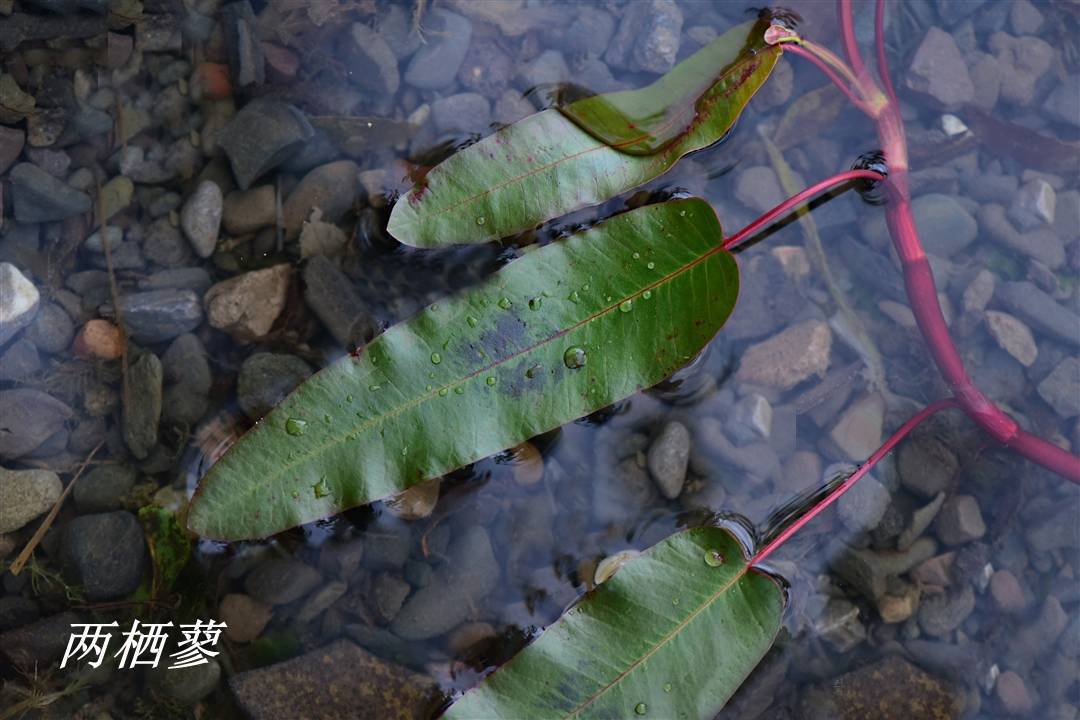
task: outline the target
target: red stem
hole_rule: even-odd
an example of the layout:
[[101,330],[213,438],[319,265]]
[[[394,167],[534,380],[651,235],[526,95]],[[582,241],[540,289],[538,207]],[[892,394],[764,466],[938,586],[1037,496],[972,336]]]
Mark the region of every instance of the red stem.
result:
[[914,429],[930,416],[941,410],[960,406],[956,400],[950,398],[937,401],[929,405],[912,417],[886,440],[884,444],[878,449],[839,486],[816,505],[786,528],[771,541],[757,552],[750,561],[751,566],[757,564],[764,560],[791,537],[849,490]]
[[844,51],[850,65],[856,77],[861,79],[866,77],[866,71],[854,32],[852,9],[850,0],[838,0],[838,13],[840,22],[841,36]]
[[722,247],[727,250],[732,249],[754,235],[761,229],[769,225],[777,218],[788,213],[794,208],[816,195],[853,181],[862,179],[876,181],[881,181],[885,179],[883,175],[870,170],[851,170],[832,176],[809,187],[789,198],[759,217],[743,228],[723,241]]
[[[1020,429],[1016,422],[990,401],[974,384],[968,376],[947,328],[938,300],[934,280],[911,213],[906,140],[898,103],[891,94],[876,112],[865,112],[874,122],[888,164],[889,176],[885,183],[889,201],[885,208],[887,225],[902,266],[908,298],[919,328],[940,371],[950,386],[959,405],[975,422],[997,440],[1029,459],[1061,475],[1072,482],[1080,484],[1080,458],[1046,441],[1033,436]],[[869,98],[880,92],[866,74],[854,35],[850,0],[838,0],[842,42],[853,68],[859,94]],[[876,35],[880,71],[885,79],[888,70],[884,62],[883,20],[879,1]],[[794,43],[783,46],[787,51],[794,47]]]
[[875,43],[877,58],[877,70],[891,103],[897,104],[897,97],[890,76],[885,48],[884,35],[884,0],[877,0],[875,12]]
[[831,68],[816,55],[795,43],[784,44],[784,51],[793,53],[800,56],[814,64],[848,99],[853,104],[865,113],[871,114],[863,101],[857,97],[845,81]]

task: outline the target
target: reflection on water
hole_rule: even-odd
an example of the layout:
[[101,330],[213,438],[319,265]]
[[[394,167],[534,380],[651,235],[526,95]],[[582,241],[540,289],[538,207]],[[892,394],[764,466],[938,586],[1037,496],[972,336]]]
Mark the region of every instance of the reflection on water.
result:
[[[0,390],[39,391],[64,404],[20,394],[0,413],[41,431],[26,451],[0,450],[5,469],[70,469],[104,440],[98,461],[78,484],[37,554],[42,571],[2,577],[0,645],[38,661],[40,674],[4,665],[0,707],[63,688],[73,677],[47,672],[67,623],[215,617],[231,623],[215,675],[171,685],[153,673],[104,669],[39,713],[72,718],[82,707],[119,717],[193,717],[257,716],[282,687],[298,708],[318,708],[320,684],[371,690],[370,678],[318,665],[311,652],[342,640],[393,664],[392,683],[426,688],[401,666],[434,680],[442,699],[455,697],[512,656],[593,587],[598,564],[621,551],[645,549],[681,528],[722,521],[740,529],[749,552],[838,481],[832,465],[862,460],[917,407],[946,393],[914,327],[879,209],[848,193],[814,208],[834,284],[829,288],[794,222],[740,254],[741,298],[727,327],[697,358],[665,382],[601,411],[396,497],[254,543],[202,542],[169,596],[147,606],[126,586],[71,600],[72,586],[120,576],[92,561],[150,563],[85,518],[124,517],[152,502],[178,509],[215,458],[298,382],[434,300],[474,285],[520,254],[627,208],[692,193],[710,200],[730,233],[782,199],[779,180],[756,131],[765,128],[805,184],[848,167],[876,140],[867,120],[834,102],[814,69],[785,58],[728,139],[685,160],[645,189],[494,245],[434,251],[405,248],[384,232],[392,201],[441,159],[534,109],[525,91],[576,84],[586,92],[553,98],[564,113],[606,92],[640,88],[747,19],[744,7],[709,3],[289,3],[241,4],[145,2],[139,26],[93,14],[92,5],[0,0],[0,188],[5,202],[0,255],[38,288],[41,309],[28,328],[0,329]],[[853,491],[769,560],[790,591],[783,636],[721,716],[728,718],[910,717],[917,700],[943,717],[1073,717],[1077,709],[1077,491],[992,444],[957,412],[928,423]],[[1076,19],[1068,3],[1033,4],[899,2],[890,12],[887,40],[912,145],[915,212],[959,349],[979,386],[1038,434],[1077,449],[1075,374],[1079,206],[1075,53],[1054,34]],[[259,152],[289,156],[243,189],[221,153],[223,127],[256,97],[285,98],[320,122]],[[228,296],[247,313],[223,319],[206,300],[234,275],[282,264],[292,269],[282,285]],[[221,235],[200,247],[189,204],[204,181],[223,194]],[[843,331],[834,293],[847,297],[884,362],[885,378],[866,377],[864,340]],[[101,183],[117,195],[105,241],[79,204]],[[653,149],[692,119],[675,122],[625,111]],[[831,9],[794,2],[809,37],[833,41]],[[0,527],[0,559],[9,562],[38,524]],[[124,361],[109,343],[105,319],[124,323],[133,339]],[[334,116],[388,118],[381,130],[324,120]],[[13,186],[52,189],[13,206]],[[865,41],[873,29],[862,5],[855,32]],[[130,421],[139,398],[150,398],[143,423]],[[30,98],[41,112],[28,119],[18,111]],[[576,118],[604,138],[618,131]],[[425,33],[411,30],[416,7]]]

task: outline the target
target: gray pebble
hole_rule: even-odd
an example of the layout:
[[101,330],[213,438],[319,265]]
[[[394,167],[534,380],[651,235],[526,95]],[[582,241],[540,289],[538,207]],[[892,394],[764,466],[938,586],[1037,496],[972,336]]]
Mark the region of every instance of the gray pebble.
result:
[[41,369],[41,360],[36,347],[33,342],[23,337],[12,343],[0,356],[0,381],[23,381]]
[[663,495],[670,499],[676,498],[681,492],[686,476],[686,471],[689,458],[691,442],[690,434],[685,425],[677,421],[670,421],[664,426],[659,435],[653,442],[648,451],[647,462],[650,473]]
[[1033,327],[1043,330],[1060,339],[1080,347],[1080,316],[1060,304],[1032,283],[1025,281],[1002,283],[995,292],[995,296],[1009,310]]
[[958,628],[975,608],[975,596],[971,587],[966,585],[957,592],[931,595],[921,602],[918,613],[918,619],[921,629],[929,635],[939,637],[947,635]]
[[1055,367],[1053,371],[1037,385],[1037,390],[1040,396],[1063,418],[1070,418],[1080,415],[1080,359],[1073,357],[1068,357]]
[[246,104],[218,134],[218,143],[228,157],[239,187],[245,191],[262,175],[284,162],[299,151],[313,136],[314,131],[304,114],[294,106],[268,98],[258,98]]
[[133,488],[138,477],[138,473],[132,466],[117,464],[104,464],[93,468],[76,483],[73,494],[76,505],[82,513],[101,512],[122,509],[123,497]]
[[26,333],[26,338],[32,341],[39,350],[53,354],[58,354],[67,349],[73,339],[75,330],[73,322],[64,309],[54,303],[44,303]]
[[159,425],[162,411],[162,396],[163,370],[161,362],[153,353],[146,352],[130,364],[128,374],[128,392],[124,394],[127,401],[123,409],[123,434],[125,442],[134,456],[144,460],[157,442]]
[[263,561],[249,573],[244,582],[245,591],[254,598],[270,605],[280,605],[289,603],[299,599],[311,591],[319,582],[321,577],[318,571],[306,564],[296,560],[275,558]]
[[986,529],[977,500],[972,495],[957,495],[948,499],[941,509],[936,521],[936,529],[938,537],[947,545],[957,545],[977,540],[985,534]]
[[486,530],[476,525],[466,528],[450,546],[446,564],[437,570],[430,584],[414,593],[398,613],[391,627],[395,634],[406,640],[421,640],[443,634],[463,622],[474,609],[498,585],[499,565],[494,555]]
[[454,80],[468,50],[472,33],[472,23],[465,17],[441,8],[434,8],[424,21],[429,40],[419,48],[413,56],[404,74],[405,81],[414,87],[422,89],[437,89],[447,86]]
[[37,469],[25,470],[11,470],[0,467],[0,533],[8,533],[18,530],[28,523],[51,509],[63,490],[63,485],[55,472]]
[[220,187],[212,181],[206,180],[199,184],[186,201],[180,215],[182,229],[199,257],[206,258],[212,255],[216,247],[223,210],[223,195]]
[[177,668],[168,668],[163,665],[152,672],[150,684],[154,691],[183,706],[193,705],[207,696],[218,686],[221,674],[221,666],[215,658],[208,658],[207,662],[192,666]]
[[128,512],[119,511],[101,514],[83,515],[69,522],[63,535],[62,554],[66,573],[72,582],[83,586],[87,599],[95,601],[116,599],[128,595],[138,587],[146,562],[147,554],[142,527],[134,515]]
[[12,459],[28,454],[39,446],[61,429],[72,414],[72,409],[59,400],[41,391],[25,388],[0,391],[0,405],[4,410],[0,415],[0,457]]
[[12,187],[12,198],[16,221],[27,223],[50,222],[89,212],[92,206],[90,196],[75,189],[31,163],[20,163],[10,171],[9,176]]
[[120,308],[126,326],[136,342],[153,343],[165,341],[196,328],[202,322],[203,316],[202,305],[197,295],[189,290],[164,289],[125,294],[120,301]]

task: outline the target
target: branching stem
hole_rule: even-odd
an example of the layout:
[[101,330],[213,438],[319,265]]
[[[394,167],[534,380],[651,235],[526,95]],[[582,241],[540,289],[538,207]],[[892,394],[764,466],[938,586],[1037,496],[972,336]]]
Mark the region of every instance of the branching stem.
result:
[[[888,200],[885,210],[887,225],[902,267],[908,298],[920,331],[939,370],[951,388],[955,402],[981,427],[996,440],[1027,458],[1080,485],[1080,458],[1051,443],[1029,434],[982,393],[967,374],[944,319],[930,267],[916,228],[911,210],[906,139],[898,102],[888,72],[884,44],[884,3],[876,1],[875,36],[878,69],[885,91],[880,88],[867,73],[855,36],[851,0],[838,0],[842,45],[850,63],[847,68],[829,49],[808,42],[784,27],[771,28],[765,39],[814,62],[865,113],[873,120],[888,166],[889,175],[884,184]],[[765,223],[804,199],[804,194],[800,193],[739,233],[725,241],[725,247],[733,247]]]

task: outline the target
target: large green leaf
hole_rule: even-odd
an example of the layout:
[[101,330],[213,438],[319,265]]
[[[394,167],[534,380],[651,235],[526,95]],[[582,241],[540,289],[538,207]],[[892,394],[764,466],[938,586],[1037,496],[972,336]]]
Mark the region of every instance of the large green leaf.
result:
[[620,568],[616,575],[589,594],[522,651],[454,704],[443,717],[476,720],[495,718],[629,718],[638,716],[665,718],[713,718],[773,644],[781,622],[786,595],[777,580],[749,566],[737,541],[726,529],[704,526],[671,536]]
[[527,253],[469,292],[431,306],[376,338],[359,354],[345,358],[307,380],[226,453],[201,481],[188,515],[188,527],[201,535],[223,539],[261,537],[396,493],[421,480],[436,477],[601,408],[665,378],[696,355],[721,327],[735,304],[739,280],[734,258],[720,247],[722,231],[713,209],[701,199],[689,199],[642,207],[607,220],[586,231]]
[[780,46],[763,46],[764,24],[760,21],[739,25],[696,53],[652,85],[641,90],[590,97],[564,107],[536,113],[469,146],[436,166],[394,206],[387,229],[404,244],[427,247],[488,241],[513,234],[584,207],[597,204],[663,174],[683,155],[715,143],[730,129],[749,100],[769,76],[779,56]]

